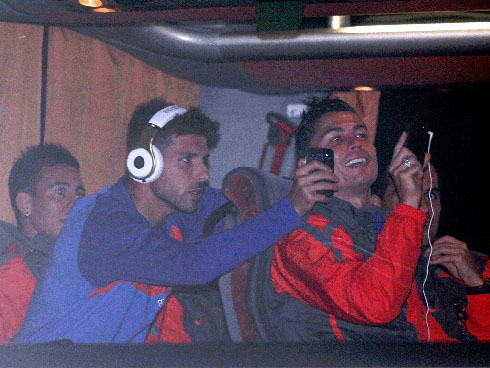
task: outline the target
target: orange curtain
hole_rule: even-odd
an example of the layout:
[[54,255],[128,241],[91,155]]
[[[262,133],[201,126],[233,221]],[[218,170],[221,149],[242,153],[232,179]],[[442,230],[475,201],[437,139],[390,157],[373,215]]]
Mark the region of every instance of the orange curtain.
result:
[[[124,173],[126,127],[135,105],[161,96],[171,102],[186,106],[197,106],[199,101],[199,85],[170,76],[105,43],[63,28],[50,27],[49,34],[47,100],[45,142],[61,143],[77,157],[81,164],[81,171],[88,193],[92,193],[98,189],[111,183]],[[41,51],[43,27],[38,26],[0,23],[0,124],[2,179],[1,186],[0,219],[12,222],[14,218],[8,198],[7,180],[11,165],[22,149],[30,145],[39,143],[40,135]]]
[[19,155],[21,150],[27,146],[39,143],[40,137],[40,105],[41,83],[41,51],[43,28],[39,26],[4,23],[0,23],[0,171],[0,219],[12,222],[14,218],[8,193],[8,175],[13,162]]

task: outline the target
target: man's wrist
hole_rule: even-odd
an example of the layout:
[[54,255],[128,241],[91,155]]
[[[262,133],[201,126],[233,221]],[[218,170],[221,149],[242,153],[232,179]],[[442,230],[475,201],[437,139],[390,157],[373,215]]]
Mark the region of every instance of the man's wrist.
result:
[[466,290],[467,295],[474,295],[485,294],[490,293],[490,277],[487,277],[483,282],[481,285],[472,287],[467,287]]
[[417,209],[419,209],[421,201],[421,198],[414,197],[410,197],[405,199],[400,203],[403,203],[407,205],[408,205]]

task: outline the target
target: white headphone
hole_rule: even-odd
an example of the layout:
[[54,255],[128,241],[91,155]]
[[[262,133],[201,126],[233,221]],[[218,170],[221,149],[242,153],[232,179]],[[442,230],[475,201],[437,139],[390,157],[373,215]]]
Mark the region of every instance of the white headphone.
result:
[[185,108],[175,105],[171,105],[157,112],[148,122],[149,125],[143,129],[138,147],[129,152],[126,163],[129,174],[132,179],[141,183],[149,183],[155,181],[162,173],[164,165],[163,156],[159,149],[153,145],[153,141],[159,129],[161,129],[178,115],[184,114],[187,110]]

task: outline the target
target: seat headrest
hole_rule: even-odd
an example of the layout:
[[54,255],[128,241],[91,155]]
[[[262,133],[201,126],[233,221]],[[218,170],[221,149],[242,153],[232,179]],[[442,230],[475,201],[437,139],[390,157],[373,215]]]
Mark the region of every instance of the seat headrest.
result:
[[222,187],[227,198],[233,202],[239,208],[250,207],[253,202],[255,215],[259,212],[266,210],[271,206],[288,196],[292,186],[293,180],[290,178],[282,177],[250,167],[238,167],[229,172],[223,179]]

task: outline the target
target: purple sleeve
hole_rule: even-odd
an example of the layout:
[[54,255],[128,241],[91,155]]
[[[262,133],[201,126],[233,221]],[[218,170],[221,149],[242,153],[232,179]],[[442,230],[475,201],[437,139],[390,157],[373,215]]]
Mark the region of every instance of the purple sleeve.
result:
[[248,222],[234,228],[192,243],[180,242],[169,237],[160,227],[152,228],[143,216],[126,204],[114,206],[115,201],[100,195],[86,222],[81,236],[78,259],[81,273],[93,286],[103,287],[116,280],[124,280],[156,285],[197,285],[207,283],[241,265],[248,259],[272,245],[288,233],[301,225],[301,220],[288,198]]
[[[205,226],[206,222],[209,217],[215,210],[228,201],[222,191],[214,188],[206,187],[204,195],[200,202],[196,211],[192,213],[184,213],[177,211],[170,215],[163,224],[169,234],[172,232],[172,226],[178,227],[187,243],[200,242]],[[214,228],[214,232],[218,232],[223,229],[221,222],[219,225]]]

